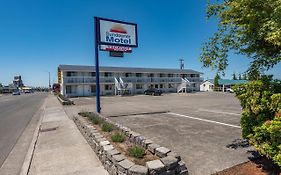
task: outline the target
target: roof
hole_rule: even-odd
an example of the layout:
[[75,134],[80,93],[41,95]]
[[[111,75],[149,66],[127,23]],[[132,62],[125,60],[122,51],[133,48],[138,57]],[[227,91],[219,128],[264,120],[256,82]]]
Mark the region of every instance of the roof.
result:
[[[219,79],[219,85],[230,85],[243,84],[248,82],[248,80],[237,80],[223,79]],[[212,79],[209,79],[205,81],[208,81],[214,84],[214,80]]]
[[[203,74],[203,73],[190,69],[174,69],[156,68],[145,68],[127,67],[108,67],[100,66],[99,69],[100,71],[105,72],[126,72],[145,73],[172,73],[191,74]],[[64,71],[84,71],[95,72],[95,66],[74,65],[59,65],[59,69],[63,70]]]

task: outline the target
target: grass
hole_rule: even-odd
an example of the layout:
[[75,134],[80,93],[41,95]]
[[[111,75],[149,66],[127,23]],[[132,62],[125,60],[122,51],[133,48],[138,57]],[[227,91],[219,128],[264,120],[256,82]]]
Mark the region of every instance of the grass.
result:
[[122,133],[116,133],[111,136],[111,140],[114,142],[120,142],[120,143],[125,141],[126,136]]
[[137,158],[143,158],[145,154],[145,152],[144,148],[143,148],[139,146],[134,146],[128,149],[128,151],[130,156]]

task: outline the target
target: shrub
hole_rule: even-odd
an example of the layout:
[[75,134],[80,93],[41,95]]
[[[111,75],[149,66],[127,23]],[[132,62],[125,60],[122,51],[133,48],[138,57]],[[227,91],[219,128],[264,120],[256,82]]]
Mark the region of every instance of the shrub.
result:
[[243,110],[241,119],[242,137],[248,139],[250,144],[254,146],[258,150],[260,154],[265,155],[273,160],[277,164],[281,167],[281,91],[281,82],[273,81],[269,78],[264,78],[264,79],[256,81],[251,82],[243,85],[236,86],[235,89],[236,94],[241,103]]
[[113,129],[114,128],[112,124],[107,123],[103,123],[102,126],[102,131],[107,132],[111,132]]
[[91,113],[89,112],[78,112],[80,113],[77,113],[83,117],[90,117]]
[[126,137],[123,133],[116,133],[111,136],[111,140],[114,142],[124,142]]
[[142,147],[138,146],[134,146],[128,149],[128,151],[130,156],[137,158],[143,158],[145,154],[145,151]]
[[93,124],[100,125],[102,123],[102,119],[96,116],[91,116],[91,120]]

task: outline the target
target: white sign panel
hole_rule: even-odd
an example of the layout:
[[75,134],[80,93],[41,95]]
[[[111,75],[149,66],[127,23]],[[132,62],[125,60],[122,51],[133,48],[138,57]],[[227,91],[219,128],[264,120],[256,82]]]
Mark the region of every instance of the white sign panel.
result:
[[125,46],[130,47],[136,47],[138,46],[137,39],[137,25],[135,24],[105,19],[99,19],[99,43],[105,45]]
[[132,48],[129,47],[119,46],[105,45],[101,45],[100,48],[100,50],[107,51],[115,51],[128,52],[132,52]]

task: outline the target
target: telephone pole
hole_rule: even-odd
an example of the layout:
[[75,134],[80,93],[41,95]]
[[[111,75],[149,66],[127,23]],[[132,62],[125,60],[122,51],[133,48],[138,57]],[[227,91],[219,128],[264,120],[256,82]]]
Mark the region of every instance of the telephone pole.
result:
[[179,59],[180,63],[180,69],[184,69],[184,59]]

